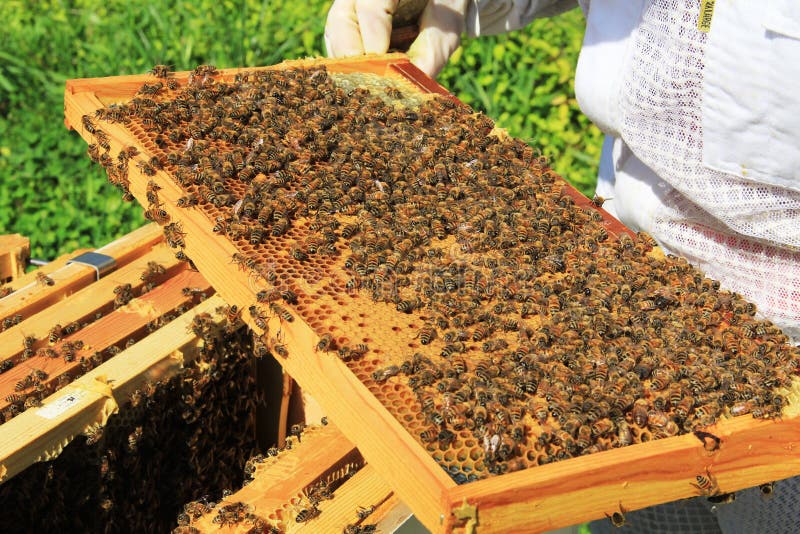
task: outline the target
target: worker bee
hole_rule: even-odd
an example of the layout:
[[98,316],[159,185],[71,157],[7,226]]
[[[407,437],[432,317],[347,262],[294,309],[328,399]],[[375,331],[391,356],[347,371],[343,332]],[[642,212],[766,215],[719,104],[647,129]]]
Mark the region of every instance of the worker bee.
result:
[[715,478],[706,467],[706,475],[696,475],[696,483],[689,483],[697,489],[700,494],[707,497],[719,496],[720,490]]
[[281,306],[274,302],[270,303],[270,310],[283,320],[287,322],[293,322],[294,318],[292,314],[285,308]]
[[236,304],[228,306],[223,306],[217,309],[217,313],[223,314],[225,317],[227,323],[226,330],[229,333],[233,332],[235,328],[241,317],[242,311]]
[[302,523],[310,520],[320,515],[321,511],[317,507],[313,507],[305,508],[301,509],[297,514],[295,518],[297,523]]
[[171,68],[166,65],[158,64],[153,66],[149,73],[158,78],[167,78],[170,74]]
[[159,206],[155,206],[157,207],[152,207],[144,211],[145,218],[151,221],[155,222],[160,225],[165,225],[169,222],[170,218],[168,212]]
[[149,176],[155,176],[157,169],[149,161],[145,160],[139,160],[136,165],[136,166],[144,175]]
[[399,301],[396,305],[396,310],[405,313],[411,313],[413,310],[421,308],[423,306],[423,302],[420,298],[415,298],[415,299]]
[[166,274],[166,269],[162,265],[158,263],[153,261],[149,261],[146,267],[144,272],[140,275],[140,279],[144,282],[148,281],[155,277]]
[[129,434],[127,442],[127,450],[132,453],[136,453],[138,451],[139,443],[141,439],[143,432],[142,426],[137,426],[132,433]]
[[289,355],[288,351],[285,345],[280,343],[274,343],[273,348],[274,352],[283,358],[287,358]]
[[619,507],[619,511],[614,512],[610,515],[606,514],[613,526],[618,528],[623,527],[626,523],[626,519],[625,515],[627,511],[620,502]]
[[48,339],[49,343],[53,344],[59,341],[62,337],[64,333],[63,327],[59,324],[56,324],[49,330],[48,335]]
[[151,83],[153,84],[144,83],[139,90],[137,94],[148,95],[154,95],[159,93],[163,89],[164,85],[162,82]]
[[9,370],[14,367],[14,361],[11,359],[7,359],[0,362],[0,374],[1,374]]
[[390,365],[386,367],[377,370],[372,373],[372,378],[375,382],[380,383],[384,382],[388,379],[396,375],[400,372],[400,368],[396,365]]
[[336,349],[336,344],[332,335],[327,333],[320,337],[320,339],[316,347],[316,351],[326,352]]
[[53,286],[56,282],[49,276],[40,271],[36,271],[36,281],[39,285],[46,286]]
[[90,446],[94,445],[100,441],[103,436],[104,427],[97,422],[86,429],[83,433],[86,438],[86,445]]
[[196,206],[199,202],[199,198],[197,194],[193,193],[190,193],[186,195],[178,198],[176,202],[178,207],[187,208]]

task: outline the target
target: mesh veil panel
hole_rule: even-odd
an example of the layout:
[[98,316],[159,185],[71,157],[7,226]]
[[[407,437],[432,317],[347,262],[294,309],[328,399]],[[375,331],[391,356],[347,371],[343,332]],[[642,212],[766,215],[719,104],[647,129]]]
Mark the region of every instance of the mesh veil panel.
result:
[[653,217],[651,228],[644,228],[668,249],[687,258],[713,278],[721,280],[724,286],[745,296],[757,304],[760,312],[796,340],[800,340],[800,218],[800,193],[789,189],[749,181],[734,175],[712,170],[703,164],[703,140],[702,117],[703,73],[707,36],[696,28],[700,3],[695,0],[654,0],[644,9],[640,23],[633,35],[618,102],[622,117],[622,137],[635,156],[672,187],[675,193],[666,197],[664,209]]

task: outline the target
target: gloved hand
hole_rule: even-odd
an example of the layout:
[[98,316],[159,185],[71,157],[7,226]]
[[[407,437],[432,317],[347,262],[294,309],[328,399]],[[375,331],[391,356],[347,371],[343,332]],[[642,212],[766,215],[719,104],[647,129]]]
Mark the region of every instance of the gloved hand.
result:
[[[339,57],[369,53],[385,53],[388,49],[392,25],[392,16],[404,0],[335,0],[329,11],[325,29],[325,40],[328,54],[333,57]],[[425,73],[432,77],[437,75],[460,44],[461,34],[465,28],[465,19],[468,0],[429,0],[421,16],[419,23],[420,28],[419,35],[408,50],[409,59]]]

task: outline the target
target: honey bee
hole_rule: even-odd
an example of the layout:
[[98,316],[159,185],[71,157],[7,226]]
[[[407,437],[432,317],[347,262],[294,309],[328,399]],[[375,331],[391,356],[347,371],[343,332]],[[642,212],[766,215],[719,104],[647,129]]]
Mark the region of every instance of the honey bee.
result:
[[165,225],[169,222],[170,218],[168,212],[159,206],[155,206],[157,207],[152,207],[144,211],[145,218],[151,221],[155,222],[160,225]]
[[147,95],[154,95],[159,93],[163,89],[164,85],[162,82],[155,82],[157,83],[150,84],[146,83],[139,89],[138,94]]
[[53,344],[59,341],[64,333],[63,328],[60,324],[56,324],[49,330],[48,335],[48,339],[49,343]]
[[313,507],[305,508],[301,509],[297,514],[295,518],[297,523],[302,523],[310,520],[320,515],[321,511],[317,507]]
[[145,270],[139,278],[144,282],[146,282],[157,276],[166,274],[166,269],[162,265],[158,263],[153,261],[149,261],[146,266]]
[[274,352],[283,358],[287,358],[289,356],[288,351],[285,345],[280,343],[274,343],[273,348]]
[[145,160],[139,160],[136,165],[136,166],[144,175],[149,176],[155,176],[157,169],[149,161]]
[[713,497],[720,494],[720,489],[715,478],[706,467],[705,475],[696,475],[696,483],[689,483],[697,489],[700,495],[708,497]]
[[237,305],[232,305],[228,306],[223,306],[217,309],[217,313],[224,314],[228,327],[226,328],[231,329],[229,333],[235,330],[235,326],[239,321],[241,317],[242,311]]
[[270,303],[270,304],[270,310],[278,316],[282,320],[288,322],[294,322],[294,316],[285,308],[281,306],[274,302]]
[[759,487],[762,499],[767,499],[771,498],[774,492],[774,482],[768,482],[770,483],[761,484]]
[[176,203],[178,207],[187,208],[196,206],[199,202],[200,199],[196,193],[190,193],[177,199]]
[[149,72],[149,73],[158,78],[167,78],[170,74],[171,69],[169,66],[165,65],[158,64],[153,67]]
[[320,337],[320,339],[316,347],[316,351],[327,352],[332,350],[336,350],[336,344],[334,339],[331,334],[326,333]]
[[0,362],[0,374],[1,374],[9,370],[14,367],[14,361],[11,359],[7,359]]
[[417,298],[416,299],[399,301],[396,305],[396,310],[405,313],[411,313],[413,310],[421,308],[423,305],[422,299]]
[[55,283],[54,279],[39,271],[36,271],[36,281],[39,285],[46,286],[53,286]]
[[388,379],[395,376],[400,372],[400,368],[396,365],[391,365],[384,368],[376,370],[372,373],[372,377],[375,382],[380,383],[384,382]]
[[141,439],[143,432],[142,426],[137,426],[131,434],[129,434],[127,442],[127,448],[129,452],[134,453],[138,451],[139,442]]
[[626,519],[625,515],[627,511],[620,502],[619,507],[619,511],[614,512],[610,515],[606,514],[613,526],[618,528],[623,527],[626,523]]

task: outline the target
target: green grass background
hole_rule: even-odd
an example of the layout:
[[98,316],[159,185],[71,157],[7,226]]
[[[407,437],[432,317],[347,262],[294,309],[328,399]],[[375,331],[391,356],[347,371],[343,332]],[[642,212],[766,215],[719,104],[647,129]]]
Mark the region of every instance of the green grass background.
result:
[[[74,132],[68,132],[63,125],[63,92],[66,79],[147,72],[156,63],[169,64],[182,71],[206,62],[221,67],[268,65],[292,58],[324,55],[322,31],[329,2],[317,0],[303,2],[243,0],[146,1],[111,0],[6,0],[0,4],[4,38],[0,48],[0,234],[18,232],[31,238],[32,256],[48,260],[79,247],[97,247],[144,224],[140,207],[122,201],[119,192],[108,184],[103,171],[85,155],[86,143]],[[520,137],[551,157],[553,168],[588,195],[593,191],[602,135],[577,108],[573,88],[574,70],[585,26],[581,13],[575,10],[555,18],[536,21],[526,29],[500,36],[465,41],[437,80],[475,109],[485,112],[515,137]]]

